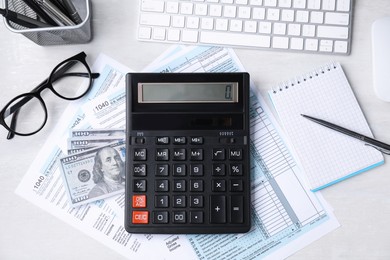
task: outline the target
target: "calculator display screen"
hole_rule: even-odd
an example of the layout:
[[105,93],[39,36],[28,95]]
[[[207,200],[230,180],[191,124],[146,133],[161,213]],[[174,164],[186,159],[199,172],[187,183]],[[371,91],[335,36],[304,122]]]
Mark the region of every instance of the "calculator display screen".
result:
[[238,82],[217,82],[187,83],[189,82],[182,83],[176,82],[174,83],[138,83],[138,102],[141,103],[238,103]]

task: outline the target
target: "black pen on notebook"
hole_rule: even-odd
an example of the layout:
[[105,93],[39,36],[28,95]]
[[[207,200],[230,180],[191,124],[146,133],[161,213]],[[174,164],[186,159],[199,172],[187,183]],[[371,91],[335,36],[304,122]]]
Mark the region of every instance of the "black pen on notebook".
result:
[[324,120],[312,117],[307,115],[302,114],[300,115],[314,122],[344,134],[359,140],[363,142],[367,145],[372,147],[385,154],[390,155],[390,145],[376,140],[358,133],[342,127],[329,122]]

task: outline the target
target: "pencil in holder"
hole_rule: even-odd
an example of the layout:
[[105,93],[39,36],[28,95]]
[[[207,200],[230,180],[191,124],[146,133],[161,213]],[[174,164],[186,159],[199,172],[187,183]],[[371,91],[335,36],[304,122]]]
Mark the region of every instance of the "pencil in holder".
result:
[[[82,20],[80,24],[65,26],[56,26],[32,28],[28,28],[9,20],[9,19],[4,18],[6,27],[12,32],[21,34],[37,44],[42,46],[53,45],[80,44],[87,43],[92,39],[91,16],[91,4],[90,0],[73,0],[72,2]],[[5,6],[6,10],[12,11],[36,20],[40,20],[35,12],[26,4],[26,1],[18,0],[5,0]]]

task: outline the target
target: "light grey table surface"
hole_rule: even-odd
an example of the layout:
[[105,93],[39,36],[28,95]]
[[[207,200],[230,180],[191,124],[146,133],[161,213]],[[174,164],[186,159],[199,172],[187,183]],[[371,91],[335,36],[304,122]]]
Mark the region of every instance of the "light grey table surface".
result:
[[[52,94],[46,92],[45,99],[48,103],[49,121],[42,131],[32,137],[17,137],[11,141],[6,140],[6,131],[0,126],[0,173],[1,177],[0,202],[0,259],[124,259],[122,256],[34,205],[17,196],[14,192],[36,155],[55,126],[59,117],[68,103],[60,100]],[[10,32],[0,22],[0,107],[17,95],[30,90],[48,76],[51,70],[58,62],[83,50],[87,53],[87,60],[91,65],[99,53],[104,53],[121,63],[136,71],[140,71],[167,49],[171,45],[152,43],[143,43],[136,40],[138,9],[138,1],[109,0],[93,0],[92,19],[94,38],[89,44],[79,45],[41,47],[21,35]],[[380,140],[390,143],[390,103],[382,102],[375,96],[372,81],[371,24],[376,19],[390,14],[390,1],[386,0],[355,0],[352,52],[350,56],[317,55],[254,50],[248,49],[235,49],[239,58],[262,94],[266,96],[266,91],[278,82],[309,71],[318,66],[333,60],[341,62],[374,134]],[[385,165],[326,189],[321,193],[333,208],[341,227],[306,247],[289,258],[293,260],[300,259],[390,259],[390,167],[387,156]]]

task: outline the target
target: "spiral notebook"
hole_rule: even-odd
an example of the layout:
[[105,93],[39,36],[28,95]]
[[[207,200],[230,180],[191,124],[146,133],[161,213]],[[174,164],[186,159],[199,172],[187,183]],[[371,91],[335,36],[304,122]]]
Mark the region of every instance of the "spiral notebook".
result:
[[331,185],[380,165],[384,163],[383,155],[375,149],[365,145],[360,141],[315,123],[302,117],[301,113],[331,122],[367,136],[372,137],[372,133],[345,75],[340,63],[330,63],[309,73],[299,76],[292,80],[281,83],[268,92],[274,105],[283,127],[303,168],[312,190],[317,191]]

